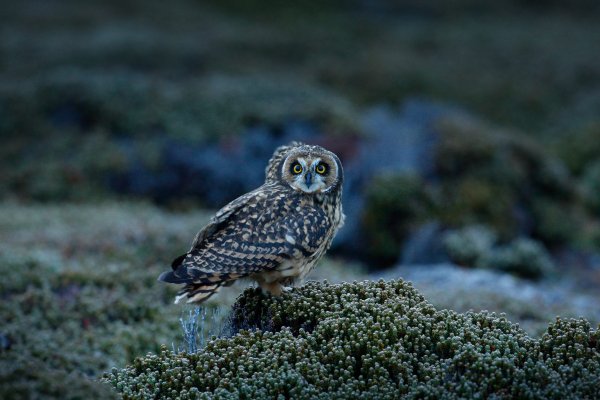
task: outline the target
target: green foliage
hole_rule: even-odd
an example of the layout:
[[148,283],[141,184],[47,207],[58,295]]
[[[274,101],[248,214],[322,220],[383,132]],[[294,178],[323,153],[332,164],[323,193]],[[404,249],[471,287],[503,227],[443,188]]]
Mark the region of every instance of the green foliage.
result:
[[131,362],[137,355],[159,350],[159,343],[174,343],[179,325],[178,316],[171,307],[174,290],[156,282],[156,278],[167,263],[174,249],[187,242],[199,225],[206,220],[205,214],[167,215],[142,204],[123,206],[111,204],[88,206],[23,207],[4,204],[0,210],[0,291],[2,298],[0,305],[0,338],[0,397],[6,399],[51,397],[64,399],[87,398],[115,398],[114,392],[96,380],[102,371]]
[[[139,355],[159,351],[161,342],[176,350],[196,345],[202,348],[208,337],[220,333],[226,314],[220,311],[233,303],[241,288],[229,287],[203,306],[200,315],[191,322],[185,309],[172,304],[176,288],[155,281],[159,274],[167,268],[172,258],[188,249],[190,241],[203,224],[207,222],[210,214],[202,211],[179,213],[167,212],[142,203],[110,203],[90,205],[39,205],[25,206],[5,203],[0,206],[0,399],[42,398],[76,399],[116,397],[110,387],[97,381],[101,372],[130,363]],[[314,276],[337,280],[365,276],[357,266],[325,261]],[[187,336],[181,337],[181,312],[188,327]]]
[[446,250],[452,261],[463,266],[478,266],[483,258],[491,251],[496,242],[497,238],[493,231],[483,226],[469,226],[462,229],[448,232],[444,235],[443,243]]
[[489,268],[508,272],[521,277],[537,279],[548,276],[557,270],[547,249],[540,243],[531,239],[519,237],[506,244],[502,245],[497,243],[497,237],[492,230],[484,226],[468,226],[462,229],[450,231],[445,234],[443,240],[444,247],[453,262],[469,267]]
[[146,138],[166,133],[172,138],[200,141],[225,135],[237,134],[250,122],[280,123],[288,119],[302,119],[318,121],[339,129],[350,129],[353,123],[352,108],[349,103],[320,87],[301,80],[275,76],[265,77],[260,75],[236,76],[216,74],[188,81],[183,86],[180,82],[166,79],[150,80],[142,74],[130,73],[92,73],[78,69],[61,69],[30,80],[26,85],[4,84],[1,96],[13,116],[13,129],[1,133],[6,134],[16,134],[22,131],[39,136],[49,131],[70,129],[82,132],[97,131],[120,135]]
[[600,215],[600,159],[594,162],[587,168],[583,177],[583,188],[587,202],[593,209],[597,215]]
[[8,122],[0,127],[0,136],[10,137],[10,145],[1,149],[0,175],[2,179],[0,194],[15,193],[23,197],[41,200],[88,199],[106,195],[108,177],[125,169],[132,154],[141,159],[135,161],[152,171],[162,166],[161,152],[166,141],[182,141],[189,144],[203,143],[212,139],[241,134],[248,124],[263,123],[275,126],[294,119],[312,121],[333,133],[356,132],[354,110],[349,103],[322,87],[297,79],[266,78],[259,75],[239,77],[217,75],[189,81],[184,85],[167,79],[150,80],[142,75],[131,73],[105,74],[69,69],[46,74],[23,84],[6,84],[0,87],[0,109],[8,109]]
[[[600,120],[596,120],[585,125],[577,130],[571,130],[564,134],[555,143],[556,151],[574,174],[581,175],[585,173],[586,169],[599,159],[600,151]],[[593,107],[597,110],[599,108]]]
[[[401,101],[408,96],[418,95],[457,103],[504,125],[552,134],[560,117],[560,129],[570,133],[560,153],[577,172],[596,152],[598,96],[597,54],[600,41],[588,40],[600,29],[593,18],[585,18],[556,4],[525,15],[514,10],[518,6],[532,7],[533,3],[508,1],[483,5],[468,0],[450,5],[429,2],[400,6],[385,2],[379,5],[394,15],[408,15],[406,24],[371,17],[374,11],[356,4],[343,5],[335,1],[324,4],[277,5],[271,2],[258,8],[235,1],[210,5],[197,2],[178,3],[176,7],[154,2],[150,5],[128,0],[125,7],[97,0],[85,5],[72,1],[48,4],[45,14],[33,16],[25,2],[5,7],[0,23],[13,39],[0,44],[0,135],[8,138],[0,149],[0,197],[14,194],[38,200],[90,199],[106,195],[106,174],[123,168],[130,155],[113,140],[131,137],[144,166],[159,168],[160,140],[168,139],[202,141],[241,133],[241,128],[257,121],[275,125],[289,118],[310,119],[330,132],[356,132],[357,105]],[[506,224],[500,231],[512,230],[511,220],[497,217],[511,212],[515,200],[500,183],[474,177],[446,189],[460,194],[445,217],[454,222],[471,207],[495,226]],[[579,10],[589,10],[588,0],[581,0]],[[136,9],[135,18],[125,10]],[[470,18],[474,11],[481,18]]]
[[114,369],[104,377],[126,398],[344,398],[474,398],[483,397],[506,398],[583,398],[597,396],[597,377],[600,372],[600,336],[585,320],[556,320],[539,340],[533,339],[503,317],[484,312],[459,314],[448,310],[436,310],[409,284],[402,281],[382,281],[335,285],[310,283],[280,298],[265,297],[258,289],[247,290],[237,301],[232,316],[233,327],[242,330],[234,337],[216,339],[196,354],[175,354],[164,349],[161,353],[136,359],[133,364],[122,370]]
[[[148,289],[153,283],[150,275],[143,279],[130,263],[115,264],[110,270],[94,272],[90,266],[65,266],[65,261],[51,252],[38,251],[34,256],[3,248],[0,254],[0,273],[7,277],[5,297],[0,305],[0,313],[3,321],[2,332],[10,342],[10,347],[0,354],[1,398],[21,398],[43,396],[66,398],[83,398],[89,393],[113,397],[93,379],[98,372],[131,359],[141,351],[155,349],[154,339],[158,336],[167,341],[169,328],[176,329],[176,324],[169,321],[170,317],[160,311],[160,304],[167,301],[167,293],[157,294]],[[129,291],[145,292],[145,295],[134,298],[128,296]],[[158,319],[164,324],[159,331],[154,328]],[[128,285],[115,285],[121,279],[128,280]],[[14,273],[19,269],[26,269],[26,274]]]
[[522,277],[535,279],[551,275],[556,269],[554,262],[543,245],[533,240],[525,238],[519,238],[504,246],[502,246],[487,254],[487,259],[485,258],[481,261],[482,265],[514,274]]
[[[403,240],[410,231],[432,218],[438,219],[445,227],[458,228],[479,225],[488,226],[500,240],[508,242],[526,233],[549,247],[557,245],[581,245],[590,242],[593,232],[588,225],[595,219],[588,205],[582,201],[579,188],[561,160],[553,156],[530,138],[497,129],[471,117],[459,116],[442,120],[438,127],[438,140],[434,152],[432,177],[421,178],[399,174],[395,176],[376,177],[367,195],[363,224],[370,257],[388,263],[396,261]],[[478,248],[453,248],[455,260],[462,264],[472,264],[473,254],[458,254],[458,252],[484,252],[487,234],[475,239],[483,243],[469,242]],[[540,272],[546,268],[534,268]],[[587,195],[592,202],[593,196]]]
[[[435,157],[435,168],[440,177],[443,203],[442,217],[451,222],[472,220],[491,225],[503,236],[513,235],[519,228],[519,216],[515,215],[515,208],[521,208],[523,213],[532,214],[535,200],[542,198],[554,203],[573,201],[576,197],[576,190],[567,170],[560,160],[553,157],[538,144],[532,140],[517,134],[503,131],[472,118],[449,118],[439,124],[440,136]],[[545,239],[543,230],[539,230],[540,238]],[[577,207],[576,203],[570,207]]]
[[595,220],[589,209],[577,199],[573,199],[573,201],[562,201],[555,198],[541,196],[532,199],[530,212],[532,220],[535,221],[532,234],[536,237],[542,240],[550,246],[565,244],[565,243],[579,245],[586,242],[589,238],[588,224]]
[[[178,2],[176,7],[153,1],[151,5],[134,0],[125,1],[127,7],[96,1],[83,5],[72,0],[48,5],[48,13],[33,16],[25,4],[16,3],[5,9],[0,22],[15,39],[0,45],[1,69],[7,80],[24,79],[69,65],[88,71],[141,71],[151,82],[156,76],[183,77],[183,87],[189,77],[222,72],[244,75],[258,72],[268,77],[285,71],[313,82],[325,82],[330,89],[347,94],[358,102],[398,101],[407,95],[417,94],[460,102],[495,120],[522,127],[553,127],[557,114],[579,111],[577,105],[598,94],[595,56],[598,52],[598,42],[590,39],[599,29],[594,20],[599,7],[563,5],[559,2],[517,1],[480,2],[468,0],[448,4],[433,1],[381,2],[373,9],[354,2],[314,2],[293,5],[274,2],[222,1],[209,5],[204,2]],[[591,107],[568,124],[574,125],[597,114]],[[373,18],[384,11],[391,19]],[[573,104],[572,110],[564,110],[565,104]],[[582,0],[577,3],[590,4],[593,0]],[[135,17],[126,11],[136,9]],[[394,17],[403,17],[400,25]],[[586,10],[578,15],[575,9]]]
[[392,263],[398,260],[398,250],[414,228],[424,221],[431,213],[432,201],[422,179],[415,175],[407,174],[392,175],[375,177],[368,189],[366,196],[366,205],[362,218],[362,225],[365,232],[364,239],[369,256],[372,260],[387,263]]

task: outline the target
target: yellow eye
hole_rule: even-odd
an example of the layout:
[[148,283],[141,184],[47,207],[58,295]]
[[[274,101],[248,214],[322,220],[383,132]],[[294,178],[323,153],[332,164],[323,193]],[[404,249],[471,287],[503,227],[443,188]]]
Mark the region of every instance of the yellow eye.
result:
[[292,172],[295,174],[299,174],[301,173],[303,169],[301,165],[297,163],[292,167]]
[[316,167],[316,172],[319,174],[325,174],[327,169],[325,165],[323,164],[318,164]]

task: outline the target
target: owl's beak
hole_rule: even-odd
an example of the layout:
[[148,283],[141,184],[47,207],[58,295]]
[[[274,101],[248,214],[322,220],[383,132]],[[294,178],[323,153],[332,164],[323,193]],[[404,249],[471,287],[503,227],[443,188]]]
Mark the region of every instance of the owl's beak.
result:
[[307,188],[311,188],[310,187],[312,184],[312,177],[313,177],[311,172],[307,172],[305,176],[305,183]]

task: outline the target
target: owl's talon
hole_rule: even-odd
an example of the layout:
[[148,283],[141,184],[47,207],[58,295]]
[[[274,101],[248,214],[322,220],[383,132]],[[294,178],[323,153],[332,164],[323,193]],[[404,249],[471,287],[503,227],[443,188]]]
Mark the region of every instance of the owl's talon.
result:
[[281,295],[282,293],[282,286],[277,282],[272,282],[268,283],[263,281],[257,281],[263,292],[263,293],[267,294],[267,293],[273,296],[277,297]]
[[287,286],[282,286],[281,290],[286,293],[291,292],[293,289],[293,287]]

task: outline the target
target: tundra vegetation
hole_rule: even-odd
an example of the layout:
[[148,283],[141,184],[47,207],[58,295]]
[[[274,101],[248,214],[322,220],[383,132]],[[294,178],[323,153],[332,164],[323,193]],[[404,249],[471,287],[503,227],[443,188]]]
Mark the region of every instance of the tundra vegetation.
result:
[[[552,0],[441,3],[432,1],[320,2],[224,1],[68,1],[10,3],[0,17],[0,398],[101,398],[153,396],[186,397],[324,396],[325,391],[348,396],[442,396],[526,398],[594,397],[591,378],[598,375],[598,306],[600,230],[600,30],[598,1],[576,0],[564,5]],[[244,287],[225,291],[196,315],[194,309],[173,307],[174,290],[154,281],[173,256],[186,250],[192,237],[218,207],[262,182],[265,162],[275,146],[297,138],[335,147],[347,168],[346,224],[329,256],[310,278],[337,283],[368,280],[372,283],[310,284],[275,301],[250,288],[235,302]],[[191,352],[180,318],[190,333],[198,328],[196,352]],[[420,266],[398,266],[404,259]],[[416,290],[398,277],[413,280]]]

